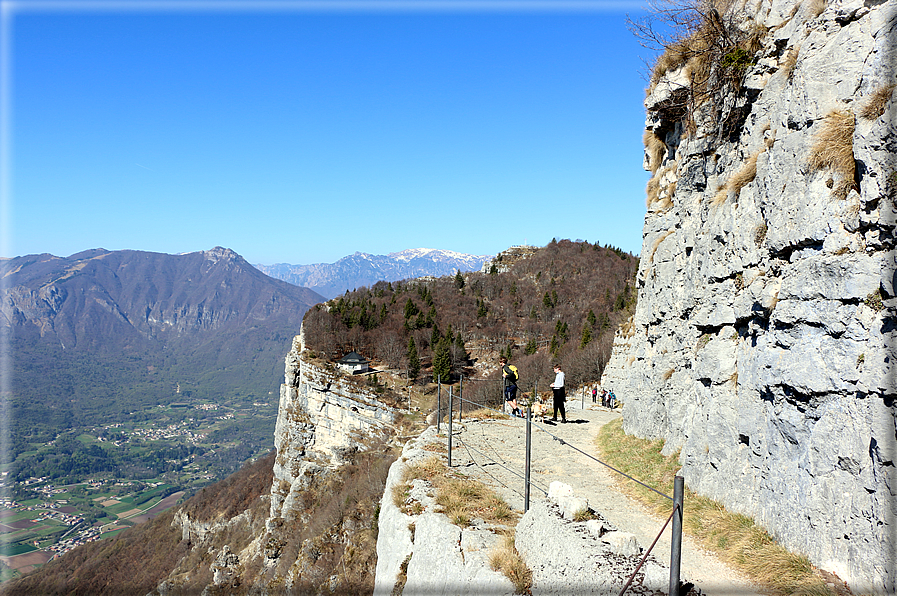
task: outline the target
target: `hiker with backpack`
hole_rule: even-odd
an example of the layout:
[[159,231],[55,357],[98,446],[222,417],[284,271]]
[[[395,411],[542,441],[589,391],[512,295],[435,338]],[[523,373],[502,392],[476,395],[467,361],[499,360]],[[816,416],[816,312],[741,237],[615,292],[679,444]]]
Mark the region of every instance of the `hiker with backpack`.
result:
[[511,409],[512,416],[517,416],[523,418],[522,413],[516,401],[517,385],[519,378],[519,373],[516,366],[508,364],[507,358],[501,356],[499,361],[502,371],[502,375],[505,384],[504,391],[504,395],[505,401]]

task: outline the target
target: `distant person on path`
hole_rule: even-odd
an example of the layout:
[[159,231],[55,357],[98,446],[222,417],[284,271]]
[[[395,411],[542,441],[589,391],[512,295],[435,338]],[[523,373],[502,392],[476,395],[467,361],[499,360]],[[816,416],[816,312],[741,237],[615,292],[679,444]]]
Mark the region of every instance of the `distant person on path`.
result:
[[508,364],[507,358],[501,357],[499,361],[502,371],[502,376],[505,382],[504,393],[505,400],[511,410],[513,416],[523,417],[522,413],[516,401],[517,386],[517,382],[519,378],[519,374],[516,367]]
[[592,403],[596,403],[597,401],[597,387],[593,387],[592,392]]
[[559,410],[562,418],[562,423],[566,423],[565,403],[566,399],[565,390],[565,375],[561,369],[560,364],[554,364],[554,371],[556,375],[554,382],[550,385],[553,391],[553,403],[554,409],[552,421],[557,422],[557,417]]

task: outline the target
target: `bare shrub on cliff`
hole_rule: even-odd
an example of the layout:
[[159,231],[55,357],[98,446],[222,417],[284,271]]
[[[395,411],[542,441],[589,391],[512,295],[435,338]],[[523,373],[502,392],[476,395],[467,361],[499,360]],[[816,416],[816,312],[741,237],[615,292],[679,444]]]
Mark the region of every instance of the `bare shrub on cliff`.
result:
[[809,158],[809,165],[814,170],[828,169],[840,179],[834,183],[832,195],[840,199],[844,199],[851,189],[856,189],[855,174],[856,165],[853,150],[853,135],[855,127],[855,119],[852,112],[844,110],[834,110],[827,115],[822,124],[822,128],[816,136]]
[[738,8],[732,0],[648,0],[648,16],[637,19],[627,18],[628,27],[644,47],[661,52],[653,66],[650,83],[649,93],[668,72],[684,67],[688,82],[687,93],[678,93],[678,99],[672,97],[668,109],[681,112],[689,135],[696,130],[695,117],[698,107],[710,103],[714,120],[719,120],[718,132],[727,134],[733,126],[730,115],[723,114],[726,104],[723,97],[726,93],[739,92],[747,70],[754,62],[768,29],[752,21],[751,15],[742,8]]

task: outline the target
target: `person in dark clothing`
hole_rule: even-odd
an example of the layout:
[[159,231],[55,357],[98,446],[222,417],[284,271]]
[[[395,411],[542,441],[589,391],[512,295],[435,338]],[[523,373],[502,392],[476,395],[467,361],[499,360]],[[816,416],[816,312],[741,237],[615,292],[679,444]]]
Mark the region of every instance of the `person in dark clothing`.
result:
[[506,357],[501,357],[499,361],[502,371],[502,376],[505,382],[504,395],[506,402],[510,407],[512,416],[524,417],[518,405],[516,400],[518,373],[516,367],[509,365]]
[[557,421],[558,412],[560,412],[562,419],[562,423],[566,423],[565,403],[566,399],[565,392],[565,375],[561,369],[560,364],[554,364],[554,371],[556,375],[554,382],[550,386],[553,391],[553,403],[554,409],[552,421]]

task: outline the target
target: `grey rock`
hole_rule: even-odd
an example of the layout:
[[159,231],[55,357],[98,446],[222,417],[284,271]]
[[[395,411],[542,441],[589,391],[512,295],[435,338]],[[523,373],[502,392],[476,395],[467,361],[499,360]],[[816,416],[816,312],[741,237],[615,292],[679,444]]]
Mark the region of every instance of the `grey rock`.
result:
[[[699,129],[691,136],[666,135],[667,145],[676,149],[675,171],[664,174],[678,179],[671,209],[650,209],[645,218],[642,258],[637,276],[639,299],[628,337],[618,333],[601,384],[612,387],[623,402],[624,431],[649,439],[665,438],[664,453],[680,452],[682,472],[689,487],[757,520],[791,550],[808,555],[814,564],[837,574],[857,593],[897,593],[894,534],[897,530],[894,467],[897,438],[897,309],[897,213],[892,176],[897,144],[893,96],[884,116],[867,119],[859,113],[874,91],[895,81],[897,3],[835,0],[818,16],[796,0],[757,0],[750,10],[759,23],[772,28],[746,80],[752,94],[730,99],[743,104],[748,114],[738,137],[720,138],[712,129],[717,118],[705,107],[693,113]],[[809,167],[809,156],[831,111],[853,112],[855,128],[852,140],[859,184],[842,199],[832,194],[838,175]],[[646,129],[683,131],[668,98],[680,74],[670,73],[670,84],[656,88],[646,100]],[[710,205],[718,187],[759,150],[755,178],[720,205]],[[790,77],[781,68],[789,48],[801,48]]]

